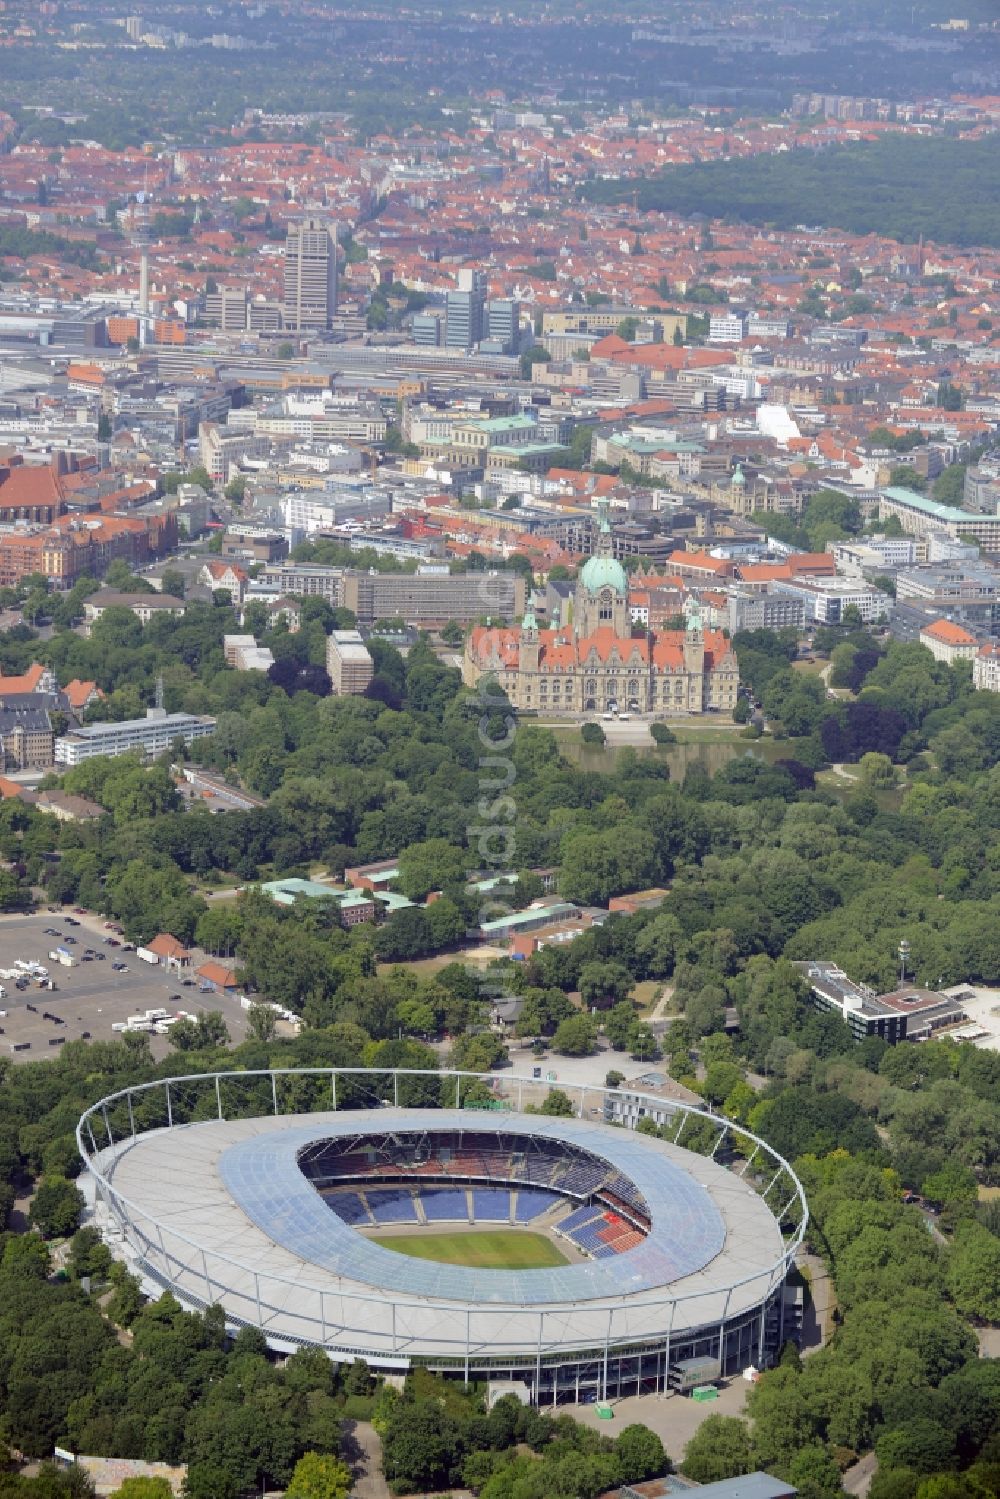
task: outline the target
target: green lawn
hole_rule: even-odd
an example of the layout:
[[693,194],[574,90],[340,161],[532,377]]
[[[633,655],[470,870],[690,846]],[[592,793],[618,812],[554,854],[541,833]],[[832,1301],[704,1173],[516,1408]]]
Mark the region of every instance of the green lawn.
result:
[[373,1240],[383,1247],[413,1257],[471,1267],[497,1269],[524,1269],[547,1268],[567,1263],[567,1259],[547,1237],[529,1231],[514,1229],[497,1229],[474,1232],[394,1235],[372,1235]]

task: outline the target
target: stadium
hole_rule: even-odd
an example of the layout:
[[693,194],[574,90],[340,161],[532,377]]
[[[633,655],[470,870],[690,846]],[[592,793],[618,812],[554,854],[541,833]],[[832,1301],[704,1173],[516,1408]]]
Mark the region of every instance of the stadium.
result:
[[[715,1362],[723,1375],[768,1363],[788,1333],[785,1280],[808,1219],[802,1188],[787,1164],[762,1141],[719,1115],[669,1104],[671,1141],[612,1125],[615,1092],[566,1086],[575,1117],[540,1114],[549,1086],[528,1078],[479,1079],[467,1074],[304,1069],[174,1078],[123,1090],[100,1101],[82,1116],[77,1131],[94,1224],[153,1297],[168,1289],[189,1309],[221,1305],[229,1327],[256,1326],[278,1352],[316,1345],[341,1362],[363,1356],[374,1368],[399,1373],[417,1364],[464,1378],[519,1382],[536,1404],[589,1400],[680,1388],[692,1360]],[[663,1098],[648,1099],[662,1115]]]

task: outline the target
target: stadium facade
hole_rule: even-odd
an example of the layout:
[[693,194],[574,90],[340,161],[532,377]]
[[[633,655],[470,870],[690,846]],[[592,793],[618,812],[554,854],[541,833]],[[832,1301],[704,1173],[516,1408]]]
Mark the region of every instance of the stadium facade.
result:
[[[603,1122],[612,1097],[604,1089],[563,1087],[578,1111],[572,1119],[537,1114],[549,1085],[528,1078],[489,1078],[490,1104],[469,1106],[470,1075],[309,1069],[174,1078],[124,1090],[99,1102],[81,1118],[77,1131],[96,1227],[153,1296],[168,1288],[186,1308],[221,1304],[229,1327],[258,1326],[276,1351],[317,1345],[338,1361],[363,1357],[376,1369],[399,1372],[418,1364],[467,1379],[521,1380],[540,1405],[668,1390],[688,1359],[716,1360],[724,1375],[768,1363],[788,1334],[786,1277],[808,1221],[804,1194],[789,1165],[758,1138],[725,1118],[677,1104],[673,1143]],[[546,1269],[480,1269],[400,1255],[372,1238],[403,1224],[408,1235],[451,1224],[466,1232],[502,1224],[539,1230],[565,1248],[567,1263]]]

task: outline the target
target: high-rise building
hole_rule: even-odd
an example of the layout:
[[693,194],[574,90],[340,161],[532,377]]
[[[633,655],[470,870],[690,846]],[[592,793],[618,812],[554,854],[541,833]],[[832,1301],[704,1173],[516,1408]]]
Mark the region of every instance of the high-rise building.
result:
[[468,349],[479,343],[483,336],[484,313],[487,290],[487,278],[484,272],[467,269],[458,271],[458,290],[448,292],[446,298],[446,325],[445,342],[447,347]]
[[310,217],[289,225],[284,252],[284,322],[286,327],[294,331],[327,329],[337,308],[337,247],[336,226],[318,218]]
[[486,326],[483,333],[490,343],[499,345],[499,352],[507,354],[518,353],[519,335],[520,303],[516,300],[506,298],[492,300],[486,303]]
[[216,291],[206,293],[205,302],[205,317],[207,322],[219,327],[224,331],[243,331],[247,325],[247,293],[245,287],[220,286]]

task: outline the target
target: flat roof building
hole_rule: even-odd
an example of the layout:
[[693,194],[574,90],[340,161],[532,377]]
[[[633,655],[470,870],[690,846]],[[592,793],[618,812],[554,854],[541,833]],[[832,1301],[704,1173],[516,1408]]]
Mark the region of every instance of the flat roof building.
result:
[[334,630],[327,639],[327,670],[335,695],[362,695],[370,684],[374,673],[373,660],[359,632],[355,630]]
[[796,967],[809,982],[813,1005],[820,1010],[838,1012],[849,1027],[855,1040],[859,1042],[870,1036],[879,1036],[891,1045],[906,1040],[924,1040],[940,1028],[962,1024],[967,1018],[960,1004],[951,996],[914,985],[901,984],[898,990],[880,996],[867,985],[851,980],[836,963],[821,960],[795,963]]
[[86,725],[56,740],[54,749],[55,763],[72,767],[92,758],[103,756],[114,757],[137,750],[147,756],[155,756],[170,748],[178,738],[188,746],[196,739],[215,733],[216,721],[214,717],[168,712],[154,708],[148,710],[145,718],[139,719]]

